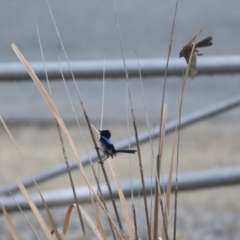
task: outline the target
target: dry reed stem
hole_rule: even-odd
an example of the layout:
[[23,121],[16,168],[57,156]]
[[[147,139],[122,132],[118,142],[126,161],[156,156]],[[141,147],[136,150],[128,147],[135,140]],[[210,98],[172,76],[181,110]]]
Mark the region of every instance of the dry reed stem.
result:
[[132,119],[135,133],[136,141],[138,152],[139,165],[141,178],[143,191],[144,204],[145,210],[146,220],[147,224],[148,236],[149,240],[151,240],[151,234],[149,216],[148,211],[148,207],[146,197],[146,192],[145,188],[144,175],[143,171],[142,164],[140,149],[138,138],[138,134],[137,129],[135,117],[132,103],[130,90],[128,80],[128,74],[127,70],[126,65],[124,54],[123,47],[120,30],[120,26],[118,20],[116,5],[116,4],[115,0],[113,0],[114,10],[116,23],[118,31],[119,38],[122,56],[124,65],[126,80],[130,103],[131,107]]
[[[159,168],[159,169],[156,170],[159,171],[159,172],[156,177],[157,189],[156,189],[159,193],[159,197],[158,199],[160,204],[162,216],[163,222],[163,227],[167,240],[169,239],[168,235],[167,224],[167,218],[165,213],[164,212],[160,186],[160,176],[161,164],[163,152],[163,145],[165,137],[165,131],[167,119],[167,106],[165,103],[163,106],[162,118],[161,133],[159,145],[159,154],[157,158],[157,164]],[[158,235],[158,227],[157,229],[158,224],[157,224],[155,229],[156,239]],[[158,217],[157,220],[158,222]],[[156,206],[158,206],[157,204]]]
[[[89,224],[95,234],[97,238],[97,239],[102,240],[104,240],[98,230],[94,223],[92,221],[90,217],[89,216],[81,206],[82,205],[79,205],[81,212],[84,217]],[[68,208],[67,212],[65,216],[63,230],[63,234],[66,235],[70,219],[73,208],[77,207],[76,206],[76,204],[71,204]]]
[[[163,108],[165,96],[166,87],[166,83],[168,72],[168,68],[169,62],[172,46],[172,42],[174,30],[176,18],[177,11],[178,5],[178,0],[176,0],[175,10],[174,15],[172,26],[170,40],[168,48],[168,53],[166,65],[164,80],[163,91],[161,106],[160,126],[159,139],[160,142],[161,140],[161,129],[163,118]],[[155,230],[154,236],[157,237],[156,231]],[[164,217],[164,212],[162,212],[162,213]],[[159,156],[159,153],[158,154]]]
[[120,200],[122,207],[124,215],[128,228],[129,236],[131,240],[134,240],[134,235],[132,227],[131,220],[130,218],[128,209],[125,197],[123,193],[121,185],[118,177],[115,170],[111,159],[109,159],[107,160],[112,173],[114,179],[116,184],[120,199]]
[[33,232],[35,236],[38,240],[40,240],[37,234],[32,225],[27,218],[20,206],[16,200],[14,196],[10,190],[8,186],[2,176],[1,177],[1,178],[7,188],[9,192],[9,194],[12,198],[20,211],[26,221]]
[[147,227],[149,239],[151,239],[151,235],[150,222],[149,218],[147,202],[146,195],[146,190],[145,185],[144,174],[143,170],[141,154],[140,150],[140,146],[138,137],[138,133],[136,123],[134,112],[133,108],[131,109],[132,115],[132,117],[134,129],[136,141],[136,144],[138,153],[139,167],[141,179],[142,186],[143,192],[144,204],[145,210],[145,214],[147,223]]
[[89,216],[84,209],[80,206],[81,211],[83,215],[85,218],[85,219],[89,224],[92,229],[96,235],[96,237],[100,240],[104,240],[99,232],[97,228]]
[[61,240],[62,239],[59,232],[58,231],[56,225],[52,216],[46,202],[45,201],[40,191],[40,196],[44,205],[45,210],[46,210],[52,226],[56,233],[56,236],[58,240]]
[[113,226],[120,238],[120,239],[124,239],[123,238],[121,234],[117,228],[109,214],[106,210],[101,201],[97,195],[92,188],[87,178],[85,173],[81,162],[77,152],[76,149],[75,145],[67,129],[67,128],[58,111],[48,94],[42,84],[33,70],[25,58],[14,43],[11,45],[13,50],[18,57],[19,59],[25,67],[32,79],[35,84],[45,100],[48,106],[52,112],[59,124],[63,132],[66,137],[73,152],[78,162],[79,169],[88,187],[92,193],[96,198],[102,208],[111,221]]
[[[151,154],[152,152],[151,161],[151,175],[152,177],[153,164],[154,160],[154,156],[153,143],[151,135],[149,122],[147,109],[145,96],[144,91],[142,77],[140,65],[139,61],[136,50],[135,53],[137,57],[138,66],[140,82],[141,84],[142,95],[143,101],[145,112],[147,127],[148,127],[149,137],[151,148]],[[152,189],[151,187],[151,192],[150,197],[151,195],[150,206],[150,220],[152,217]],[[151,231],[152,237],[153,235],[153,229],[152,227]],[[152,182],[151,180],[151,184],[152,186]],[[151,223],[151,227],[153,226]]]
[[3,211],[5,217],[7,221],[10,233],[13,239],[14,240],[18,240],[21,238],[19,238],[17,233],[13,225],[9,215],[8,214],[3,204],[0,202],[0,205]]
[[[64,157],[66,164],[71,186],[73,191],[74,198],[77,205],[77,200],[76,193],[72,178],[66,153],[64,143],[62,137],[62,135],[58,122],[56,121],[57,128],[59,135],[61,145]],[[46,68],[44,56],[42,46],[40,34],[39,30],[38,25],[36,14],[34,1],[33,0],[33,5],[35,21],[37,33],[42,59],[44,66],[45,74],[48,86],[49,92],[52,99],[52,94],[50,85]],[[83,233],[85,236],[85,230],[84,225],[79,207],[77,207],[78,213],[79,218]],[[60,239],[60,237],[57,230],[55,226],[54,227],[57,238],[58,239]],[[52,217],[48,209],[48,213],[50,217],[51,221],[53,221]],[[62,75],[62,70],[61,73]]]
[[157,239],[158,233],[158,227],[159,205],[159,194],[161,194],[159,186],[160,182],[160,173],[162,156],[164,139],[165,135],[165,128],[167,116],[167,106],[165,103],[163,106],[163,112],[162,116],[163,120],[162,121],[162,125],[160,126],[161,130],[161,134],[159,143],[158,148],[158,154],[156,164],[156,171],[155,190],[155,199],[154,208],[153,225],[155,230],[153,232],[153,239]]
[[[59,137],[61,145],[64,158],[66,165],[69,178],[71,187],[72,189],[75,202],[75,203],[78,204],[78,202],[75,188],[74,183],[72,177],[72,175],[70,170],[69,163],[66,152],[60,127],[56,119],[55,118],[56,122],[57,128],[58,129]],[[86,234],[85,227],[83,221],[81,212],[79,206],[77,204],[77,211],[78,213],[80,223],[84,237],[86,238]]]
[[[61,240],[67,240],[67,238],[63,233],[61,229],[58,229],[58,231],[61,237]],[[55,233],[53,229],[51,232],[51,233],[53,236],[54,238],[55,234],[54,236]]]
[[[75,117],[78,127],[80,130],[84,143],[85,147],[86,147],[87,153],[90,159],[90,163],[95,180],[97,184],[98,190],[104,206],[107,211],[107,206],[106,206],[104,198],[103,198],[101,189],[99,183],[97,175],[93,165],[87,149],[86,145],[85,140],[82,133],[78,118],[70,96],[66,83],[61,67],[61,64],[60,64],[59,65],[61,71],[62,79],[64,83],[65,88],[67,92]],[[111,223],[111,222],[108,217],[108,220],[113,237],[114,240],[116,239]],[[96,128],[93,124],[90,124],[91,127],[95,130],[99,137],[100,137],[99,131]],[[99,222],[100,220],[99,218],[95,213],[96,221],[100,223],[97,225],[101,228],[102,224]],[[82,102],[81,103],[82,107],[84,112],[84,107]],[[82,119],[86,122],[88,121],[86,119]],[[59,63],[60,63],[60,60],[58,57]],[[77,204],[77,208],[79,208],[78,206]],[[94,204],[93,201],[92,204]],[[102,231],[103,233],[103,228]],[[79,215],[80,217],[80,214]]]
[[[174,138],[172,152],[170,166],[168,178],[168,182],[166,196],[166,203],[164,211],[166,218],[169,215],[170,203],[171,190],[172,182],[173,164],[174,162],[174,157],[175,149],[177,138],[177,129],[176,127],[174,134]],[[166,237],[164,229],[162,227],[162,239],[165,240],[166,240]],[[168,220],[166,223],[168,228]]]
[[[63,228],[63,231],[62,231],[65,236],[66,236],[68,227],[69,226],[69,222],[71,217],[72,210],[76,207],[76,204],[70,204],[68,208],[65,216]],[[87,213],[83,210],[83,208],[79,205],[81,211],[83,215],[89,224],[96,235],[98,239],[103,240],[106,238],[102,238],[102,236],[100,232],[99,232],[97,228],[89,217]]]
[[19,182],[21,181],[17,182],[18,185],[20,190],[26,199],[33,212],[37,219],[45,234],[47,238],[48,239],[53,240],[53,238],[51,234],[49,229],[40,213],[35,204],[32,200],[26,189],[22,183],[23,182]]
[[188,75],[191,63],[191,61],[194,53],[196,43],[199,36],[201,32],[201,29],[199,29],[195,38],[193,42],[192,50],[190,55],[188,64],[186,72],[184,76],[182,88],[180,103],[179,110],[179,121],[177,127],[178,132],[177,151],[176,171],[175,189],[175,193],[174,210],[174,227],[173,240],[176,240],[176,232],[177,214],[177,202],[178,184],[178,175],[179,157],[179,153],[180,135],[180,130],[181,120],[182,108],[184,91]]
[[[105,232],[100,218],[98,208],[96,205],[96,204],[91,194],[91,200],[92,204],[95,217],[98,230],[104,240],[107,240]],[[109,222],[109,223],[111,227],[111,222]]]
[[[109,183],[108,177],[105,169],[103,161],[101,159],[100,153],[92,130],[92,125],[91,125],[87,114],[84,105],[82,101],[81,103],[84,114],[86,122],[87,122],[90,133],[95,147],[99,160],[105,180],[106,183],[109,191],[110,196],[113,206],[117,220],[119,227],[121,231],[121,234],[124,238],[124,231],[121,222],[117,207],[112,193],[111,187]],[[95,126],[94,129],[96,130]],[[100,189],[100,186],[99,187]]]
[[[81,99],[80,93],[74,76],[69,60],[65,49],[59,32],[57,26],[56,22],[52,13],[50,5],[48,0],[46,0],[46,1],[50,15],[52,19],[53,23],[59,39],[61,47],[62,47],[65,57],[67,61],[68,66],[77,91],[81,106],[85,116],[94,144],[99,160],[100,162],[101,160],[100,155],[97,146],[90,124],[85,108]],[[105,179],[111,198],[114,209],[121,232],[124,233],[117,209],[112,193],[110,184],[109,184],[106,172],[104,168],[103,164],[101,164],[102,170],[104,174]]]
[[[84,142],[85,148],[86,146],[87,153],[90,159],[90,163],[93,174],[95,178],[100,196],[102,200],[102,202],[106,210],[107,210],[107,205],[106,207],[105,201],[102,195],[102,193],[97,175],[88,152],[84,137],[83,136],[78,118],[70,96],[66,83],[61,67],[61,63],[60,65],[60,68],[63,82],[69,98],[72,107],[73,113],[74,111],[75,118],[77,122],[78,127],[80,130]],[[102,225],[100,221],[99,216],[96,214],[95,213],[96,220],[98,223],[99,230],[101,231],[103,235],[101,236],[105,236],[104,229],[103,231]],[[113,237],[114,240],[116,239],[111,223],[111,222],[108,217],[108,220]],[[93,124],[90,124],[93,129],[95,130],[98,135],[99,136],[100,136],[99,132]],[[94,207],[94,213],[98,210],[95,208],[95,204],[92,200],[92,203]],[[92,195],[90,193],[91,197],[91,201],[92,199]],[[60,64],[60,60],[58,57],[59,62]],[[85,120],[87,123],[86,119],[82,119]],[[78,205],[77,206],[77,208],[79,208]],[[71,175],[70,178],[71,180]],[[77,200],[76,203],[77,204]],[[61,136],[60,137],[61,139]],[[73,190],[74,192],[74,189]]]
[[136,217],[136,213],[134,204],[132,204],[133,218],[134,222],[135,236],[135,240],[139,239],[138,238],[137,225]]
[[[95,178],[95,182],[96,181],[99,194],[102,201],[103,206],[105,207],[106,211],[108,211],[108,209],[103,196],[99,181],[97,177],[97,175],[95,171],[95,167],[94,169],[92,162],[91,164],[91,167]],[[111,219],[107,216],[109,224],[113,237],[114,240],[116,239],[116,238],[112,225]],[[96,221],[98,222],[98,227],[99,225],[100,229],[102,229],[102,225],[100,221],[99,216],[96,216]],[[96,211],[98,211],[98,209],[93,202],[93,199],[92,202],[92,204],[96,207],[94,207],[94,209],[96,208]],[[92,196],[91,194],[91,200],[92,198]],[[103,234],[104,236],[104,233]]]
[[[82,101],[81,102],[81,103],[85,118],[86,122],[87,122],[90,133],[91,136],[99,159],[99,162],[101,166],[105,180],[105,181],[107,185],[110,196],[113,206],[117,220],[119,227],[121,231],[121,233],[124,237],[124,231],[122,226],[121,221],[116,204],[113,196],[111,187],[109,183],[108,177],[104,166],[104,162],[101,159],[101,158],[100,154],[99,149],[96,142],[95,137],[92,130],[92,126],[90,123],[86,110]],[[96,130],[95,126],[94,129]]]
[[[0,115],[0,119],[7,133],[14,145],[20,157],[26,166],[31,176],[32,176],[31,172],[30,171],[27,163],[22,154],[20,149],[17,144],[15,140],[7,126],[1,116]],[[56,235],[58,240],[61,240],[61,238],[59,234],[55,223],[47,205],[45,201],[37,184],[34,178],[33,179],[35,184],[42,200],[44,207],[47,212],[49,218],[53,228],[55,229]]]
[[75,207],[74,204],[71,204],[68,208],[64,219],[63,230],[63,234],[65,235],[67,234],[67,230],[68,228],[71,215],[73,208]]

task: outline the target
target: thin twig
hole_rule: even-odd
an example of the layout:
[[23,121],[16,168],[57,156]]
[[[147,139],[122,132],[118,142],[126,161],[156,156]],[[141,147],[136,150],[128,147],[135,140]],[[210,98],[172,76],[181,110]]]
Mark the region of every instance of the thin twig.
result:
[[102,102],[101,115],[100,130],[102,130],[103,122],[104,105],[105,90],[105,59],[104,59],[103,74],[103,79],[102,94]]
[[176,240],[176,234],[177,216],[177,203],[178,185],[178,173],[179,161],[180,143],[180,133],[181,117],[182,111],[183,99],[184,91],[188,75],[192,58],[195,53],[194,51],[197,40],[201,32],[201,29],[199,29],[197,34],[194,40],[191,53],[188,64],[186,72],[183,80],[181,96],[179,110],[179,119],[177,127],[178,134],[177,151],[176,171],[175,188],[175,192],[174,211],[174,228],[173,239]]
[[[39,187],[35,179],[34,178],[29,166],[21,151],[14,138],[4,121],[0,115],[0,120],[2,123],[7,133],[16,149],[21,159],[24,163],[29,174],[32,178],[34,182],[40,196],[46,211],[48,212],[48,216],[50,217],[50,220],[55,230],[56,228],[56,226],[52,218],[46,203],[43,197]],[[45,222],[41,216],[40,215],[39,218],[37,218],[44,232],[49,239],[53,239],[52,238],[48,231],[46,231],[47,227]],[[40,218],[40,216],[41,217],[41,221]],[[58,239],[60,239],[59,237]]]
[[128,74],[127,70],[126,65],[124,54],[122,41],[121,36],[120,28],[118,20],[117,12],[116,8],[116,4],[115,0],[113,0],[114,9],[116,22],[117,26],[120,44],[123,61],[124,65],[126,80],[128,91],[130,103],[131,108],[132,118],[135,134],[136,141],[138,153],[139,164],[141,179],[142,183],[143,193],[144,202],[146,219],[147,224],[148,236],[149,240],[151,240],[150,222],[149,217],[147,202],[146,195],[145,183],[144,178],[144,174],[143,170],[142,163],[140,148],[138,137],[138,133],[136,123],[133,107],[132,103],[130,90],[128,80]]
[[26,59],[14,43],[12,43],[11,46],[13,50],[26,69],[39,91],[45,100],[49,108],[54,116],[57,120],[60,126],[62,131],[66,137],[75,157],[77,160],[79,169],[88,187],[99,203],[106,215],[110,217],[113,226],[117,233],[121,240],[123,237],[114,223],[111,218],[111,217],[103,205],[101,201],[93,189],[87,177],[82,164],[80,160],[79,155],[73,140],[59,112],[46,91],[39,79],[30,65]]
[[67,156],[64,144],[61,132],[58,122],[56,121],[59,131],[58,130],[60,142],[62,147],[62,150],[66,165],[67,169],[67,170],[69,177],[73,192],[74,196],[74,199],[77,206],[77,210],[79,217],[82,230],[84,236],[86,239],[86,233],[84,225],[82,216],[78,202],[76,193],[73,180],[72,178],[71,171],[69,166],[69,162]]
[[156,166],[156,172],[155,191],[155,204],[154,209],[153,228],[153,233],[154,239],[157,239],[158,235],[158,220],[159,204],[160,204],[163,222],[163,224],[165,235],[167,240],[169,239],[168,235],[167,226],[167,217],[164,212],[163,209],[163,205],[161,193],[160,184],[161,161],[162,157],[163,150],[163,146],[165,135],[165,129],[167,114],[167,106],[168,105],[164,104],[163,108],[162,125],[160,126],[161,128],[161,134],[158,149],[159,154],[157,155]]
[[25,219],[32,230],[37,239],[40,240],[40,239],[34,229],[32,225],[28,220],[26,216],[22,210],[20,206],[13,195],[5,181],[1,175],[1,178],[9,192],[9,193],[16,204],[18,208],[22,214]]
[[[159,138],[159,142],[161,138],[161,130],[163,114],[163,107],[165,99],[166,86],[166,82],[168,73],[168,69],[169,61],[171,53],[172,46],[172,42],[174,30],[176,18],[177,9],[178,5],[178,0],[176,0],[176,4],[175,9],[173,21],[171,33],[169,46],[168,50],[168,54],[167,59],[165,72],[164,81],[162,97],[161,108],[160,125]],[[160,166],[158,167],[161,168],[161,166],[160,162],[162,157],[159,151],[157,161],[160,163],[156,163]],[[154,233],[154,237],[156,240],[158,233],[158,229],[155,229]],[[156,220],[159,218],[155,217],[154,219]],[[158,185],[159,179],[156,182]],[[167,233],[164,234],[167,236]],[[156,214],[157,214],[156,210],[155,213]],[[164,214],[164,212],[161,213]],[[161,144],[160,142],[159,145]]]
[[[151,190],[150,197],[151,195],[150,208],[150,219],[152,219],[152,215],[153,209],[152,204],[153,206],[153,164],[155,163],[154,159],[154,155],[153,154],[151,161]],[[152,135],[153,137],[155,134],[155,121],[154,123]]]
[[109,183],[109,182],[106,171],[104,166],[104,162],[101,159],[100,153],[98,148],[97,145],[92,129],[89,119],[84,106],[82,102],[81,102],[84,113],[85,118],[88,125],[89,131],[90,129],[90,134],[91,134],[94,145],[99,159],[99,162],[101,166],[106,183],[108,187],[109,192],[113,206],[118,223],[119,227],[121,231],[122,235],[124,235],[124,231],[122,226],[120,218],[115,201],[113,195],[111,187]]
[[[88,150],[84,136],[80,125],[79,120],[77,117],[77,115],[71,98],[70,95],[65,79],[63,73],[61,66],[61,63],[60,58],[58,58],[60,70],[61,72],[63,83],[64,81],[65,88],[67,92],[69,98],[70,104],[71,102],[72,109],[75,115],[75,118],[77,122],[84,144],[85,148],[87,152],[90,163],[95,180],[97,184],[99,194],[103,204],[106,210],[107,210],[107,207],[103,196],[102,193],[99,181],[99,178],[98,178],[90,156]],[[113,239],[117,239],[116,238],[112,225],[110,218],[107,216],[110,227],[111,230],[113,235]]]
[[[50,14],[56,31],[65,57],[67,61],[68,66],[77,91],[79,100],[85,117],[86,123],[87,121],[88,126],[94,145],[95,148],[99,159],[99,162],[102,162],[99,150],[97,146],[96,142],[89,119],[86,112],[83,102],[81,98],[80,92],[77,85],[76,80],[73,73],[72,68],[69,61],[67,54],[65,49],[59,32],[49,4],[48,0],[46,0],[46,1],[48,8]],[[112,202],[115,212],[119,226],[119,227],[123,234],[123,230],[121,222],[119,216],[115,201],[114,200],[110,184],[109,183],[106,172],[104,168],[104,164],[102,163],[101,166],[102,170],[104,173],[105,180],[108,187],[109,192],[112,199]]]
[[[78,203],[78,202],[74,185],[72,178],[71,173],[69,166],[69,163],[67,157],[63,140],[61,132],[60,127],[56,119],[55,119],[57,127],[60,140],[61,146],[63,153],[65,161],[67,167],[67,171],[69,176],[70,181],[74,196],[75,202],[77,206],[77,210],[80,222],[82,229],[83,234],[86,238],[86,234],[84,225],[80,210]],[[52,94],[50,85],[46,68],[45,63],[45,61],[42,47],[40,35],[39,31],[38,24],[36,16],[35,7],[34,9],[35,19],[37,32],[39,44],[40,49],[41,53],[42,60],[44,64],[45,75],[47,80],[50,96],[52,99]],[[56,228],[56,227],[53,226],[56,235],[60,240],[60,236]]]
[[133,218],[134,223],[135,235],[135,240],[138,240],[137,223],[136,217],[136,213],[134,204],[132,204]]
[[[142,78],[141,69],[138,57],[136,50],[135,53],[137,58],[139,74],[140,83],[141,83],[142,96],[144,107],[146,120],[149,136],[150,143],[151,149],[151,162],[153,162],[154,157],[154,153],[152,137],[150,127],[148,115],[146,103],[146,100],[144,90]],[[150,211],[150,220],[152,217],[152,188],[151,190],[151,194]],[[152,175],[152,164],[151,166],[151,177]],[[154,132],[155,127],[155,125],[153,130]],[[152,178],[151,179],[152,181]],[[151,183],[152,185],[152,182]]]

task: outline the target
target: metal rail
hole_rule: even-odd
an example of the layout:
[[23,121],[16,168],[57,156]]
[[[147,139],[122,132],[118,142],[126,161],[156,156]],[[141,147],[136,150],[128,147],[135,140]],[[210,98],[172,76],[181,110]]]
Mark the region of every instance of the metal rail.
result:
[[[178,181],[178,191],[186,191],[209,188],[240,184],[240,167],[233,167],[231,168],[219,169],[187,173],[183,174],[179,174]],[[49,207],[54,207],[62,205],[68,205],[74,202],[74,199],[72,189],[68,189],[47,191],[42,193],[45,201]],[[89,191],[87,187],[77,187],[76,190],[77,197],[80,204],[90,203],[91,200],[89,195]],[[8,212],[18,211],[18,207],[11,197],[0,197],[0,201],[4,206]],[[25,199],[22,195],[16,195],[15,199],[21,208],[26,210],[30,209],[28,204]],[[125,197],[131,197],[131,184],[128,180],[121,183],[121,184]],[[38,194],[32,194],[31,198],[34,202],[38,208],[42,208],[43,204],[41,198]],[[142,196],[142,188],[139,189],[139,180],[133,180],[132,184],[133,190],[134,195],[138,195],[139,191]],[[146,177],[145,181],[146,191],[147,195],[151,193],[151,187],[154,193],[155,185],[151,186],[151,179]],[[101,186],[103,196],[106,200],[110,198],[107,186],[103,183]],[[111,184],[111,186],[114,198],[119,198],[118,194],[117,189],[115,184]],[[166,175],[161,182],[160,187],[166,189],[168,178]],[[175,177],[173,177],[172,186],[172,191],[174,191]],[[97,193],[97,186],[93,186],[93,188]]]
[[[218,56],[198,58],[198,75],[221,74],[233,74],[240,73],[240,55],[234,56]],[[104,62],[102,61],[92,60],[94,61],[71,61],[70,64],[73,70],[75,77],[79,79],[82,78],[95,78],[102,79]],[[0,63],[0,81],[9,81],[24,80],[29,81],[30,77],[24,68],[21,63]],[[166,65],[166,59],[139,59],[142,76],[164,76]],[[105,62],[105,78],[111,78],[126,77],[122,60],[109,60]],[[168,76],[181,76],[186,69],[186,63],[183,59],[171,58],[169,64]],[[46,66],[49,77],[52,80],[61,79],[61,75],[58,62],[46,62]],[[130,77],[138,77],[139,75],[138,64],[136,59],[130,59],[126,61],[127,69]],[[45,79],[45,74],[43,64],[42,62],[32,62],[31,65],[40,79]],[[66,79],[71,79],[71,74],[66,62],[62,62],[61,65],[64,75]]]
[[[219,103],[207,108],[200,110],[188,115],[189,116],[182,117],[181,122],[180,128],[186,127],[192,124],[211,117],[231,109],[235,107],[240,106],[240,96],[237,96]],[[40,183],[61,175],[67,172],[65,163],[55,167],[49,170],[43,172],[35,176],[35,179],[38,184]],[[115,144],[116,148],[121,149],[128,147],[130,141],[131,146],[135,145],[135,137],[131,137],[128,143],[128,140],[124,140]],[[166,135],[174,131],[177,124],[178,124],[178,120],[174,120],[166,124]],[[139,135],[139,143],[145,142],[149,140],[149,134],[147,130]],[[34,185],[34,182],[32,178],[28,178],[22,181],[25,187],[30,187]],[[77,161],[71,160],[73,161],[69,161],[69,166],[71,170],[78,169]],[[17,184],[13,184],[8,186],[12,193],[19,191]],[[82,157],[82,162],[83,166],[90,164],[88,156]],[[8,188],[4,187],[0,189],[0,195],[6,194],[7,196],[9,193]],[[96,153],[89,154],[93,162],[98,160]],[[155,133],[152,137],[158,136],[159,128],[155,127]],[[153,132],[151,129],[150,132]]]

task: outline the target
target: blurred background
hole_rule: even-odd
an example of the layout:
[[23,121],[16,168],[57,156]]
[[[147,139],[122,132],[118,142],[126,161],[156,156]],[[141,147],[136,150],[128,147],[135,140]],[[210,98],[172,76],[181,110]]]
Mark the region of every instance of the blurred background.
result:
[[[19,145],[33,173],[37,174],[64,162],[56,126],[53,122],[53,117],[45,102],[32,81],[8,81],[0,80],[0,114],[6,121],[16,141]],[[113,5],[112,1],[91,2],[87,1],[69,1],[61,2],[54,0],[48,0],[67,53],[69,60],[102,60],[122,59],[121,50]],[[196,191],[184,192],[179,195],[178,226],[178,239],[240,239],[240,226],[239,186],[232,186]],[[239,12],[240,2],[236,0],[220,2],[216,0],[208,1],[179,1],[176,19],[171,57],[178,57],[182,47],[191,40],[200,27],[202,31],[200,39],[213,35],[213,47],[202,49],[204,55],[221,57],[239,54],[240,17]],[[45,1],[19,1],[1,2],[0,15],[0,64],[19,62],[10,45],[14,42],[30,62],[42,62],[37,33],[34,12],[34,4],[45,60],[58,62],[59,40]],[[239,109],[234,109],[181,130],[180,157],[179,172],[188,172],[238,166],[240,150]],[[150,2],[138,1],[125,2],[117,1],[116,5],[125,59],[136,59],[136,53],[140,59],[151,58],[166,58],[176,2],[172,1],[165,2],[157,1]],[[240,88],[239,75],[228,75],[197,76],[193,81],[188,81],[185,89],[182,116],[186,115],[238,95]],[[114,143],[128,138],[127,115],[126,82],[124,78],[107,78],[105,84],[105,98],[103,128],[111,130]],[[80,156],[86,155],[87,151],[94,152],[93,144],[85,123],[73,81],[66,82],[76,109],[87,144],[86,150],[79,130],[74,122],[74,115],[62,80],[56,81],[50,80],[54,102],[63,117],[78,148]],[[0,126],[0,175],[9,184],[30,176],[28,172],[2,126]],[[102,78],[97,79],[80,79],[77,83],[90,120],[96,127],[100,128],[102,93]],[[159,126],[163,83],[164,77],[144,77],[143,82],[150,127]],[[176,119],[178,114],[182,77],[168,77],[165,102],[168,106],[168,121]],[[130,78],[130,88],[139,132],[147,131],[147,127],[140,82],[138,78]],[[113,160],[120,180],[129,180],[131,176],[136,179],[139,175],[137,155],[131,156],[131,168],[129,158],[121,154]],[[42,190],[47,190],[70,187],[68,176],[64,175],[40,185]],[[168,172],[173,142],[173,134],[166,137],[162,167],[162,171],[165,176]],[[151,176],[151,147],[149,142],[141,145],[145,177]],[[20,214],[14,212],[12,216],[23,239],[33,239],[31,233],[21,232],[25,225]],[[1,239],[10,239],[5,219],[0,215]],[[72,221],[70,225],[73,240],[77,238],[79,223]],[[83,186],[84,182],[78,170],[73,173],[76,186]],[[60,216],[58,220],[62,225],[61,217],[67,209],[55,208],[56,217]],[[68,159],[75,159],[72,153],[67,146]],[[86,167],[90,180],[94,183],[90,168]],[[134,134],[130,117],[130,137]],[[155,155],[157,152],[157,141],[154,141]],[[172,226],[173,215],[170,215],[170,230]],[[148,239],[142,232],[142,239]],[[61,51],[61,60],[65,60]],[[1,178],[0,185],[5,186]],[[184,62],[183,58],[178,62]],[[44,86],[48,87],[44,80]],[[34,218],[28,213],[30,218]]]

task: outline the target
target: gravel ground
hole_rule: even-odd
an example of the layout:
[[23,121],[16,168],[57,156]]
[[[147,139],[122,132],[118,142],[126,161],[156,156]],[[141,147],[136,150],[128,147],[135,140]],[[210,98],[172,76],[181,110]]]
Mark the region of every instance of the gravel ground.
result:
[[[240,219],[239,215],[240,211],[238,198],[239,194],[239,186],[229,187],[196,191],[186,192],[180,194],[178,200],[178,239],[239,239],[240,234],[239,227]],[[228,119],[225,115],[214,118],[190,127],[182,131],[181,137],[180,160],[180,172],[186,172],[233,166],[238,166],[239,157],[239,149],[238,145],[240,136],[236,132],[239,122]],[[24,127],[20,129],[13,127],[12,131],[15,138],[20,145],[27,160],[32,172],[36,173],[54,166],[58,164],[63,163],[63,159],[57,137],[57,133],[55,128]],[[7,171],[2,172],[2,175],[7,182],[13,182],[29,175],[15,151],[13,147],[11,152],[7,147],[3,147],[1,153],[2,163]],[[23,217],[18,213],[12,213],[11,217],[22,239],[35,239],[31,231],[22,231],[22,229],[29,229]],[[114,165],[121,180],[129,179],[129,161],[120,154],[114,161]],[[67,175],[65,175],[40,185],[41,190],[45,190],[70,187]],[[163,169],[163,174],[167,174],[168,170],[173,138],[173,135],[168,135],[164,146]],[[143,213],[142,214],[143,203],[136,198],[135,201],[138,216],[139,232],[141,239],[147,239]],[[69,228],[69,239],[78,239],[81,234],[77,215],[75,211],[72,216]],[[143,157],[143,166],[146,177],[150,176],[151,169],[150,164],[150,147],[148,143],[141,146]],[[59,228],[61,228],[66,210],[67,206],[52,209],[54,217]],[[0,225],[1,239],[11,239],[7,231],[7,226],[4,217],[0,217]],[[33,214],[27,211],[27,215],[42,240],[45,238]],[[75,184],[79,186],[85,184],[76,170],[73,174]],[[138,164],[132,164],[132,169],[131,174],[133,178],[139,177]],[[80,140],[75,127],[71,127],[70,129],[76,142]],[[173,225],[173,212],[171,209],[170,218],[170,233],[172,233]],[[87,175],[92,183],[94,183],[90,168],[86,168]],[[93,215],[91,206],[83,205],[93,218]],[[7,137],[1,139],[1,144],[8,142],[10,144]],[[121,138],[122,132],[117,130],[116,133]],[[90,240],[96,238],[89,232]],[[5,135],[3,129],[1,129],[1,136]],[[144,129],[141,123],[139,129]],[[135,155],[132,160],[137,161]],[[88,146],[92,145],[88,140]],[[157,142],[154,143],[156,149]],[[129,200],[129,210],[131,208]],[[113,213],[110,206],[111,215]],[[45,220],[47,217],[44,212]]]

